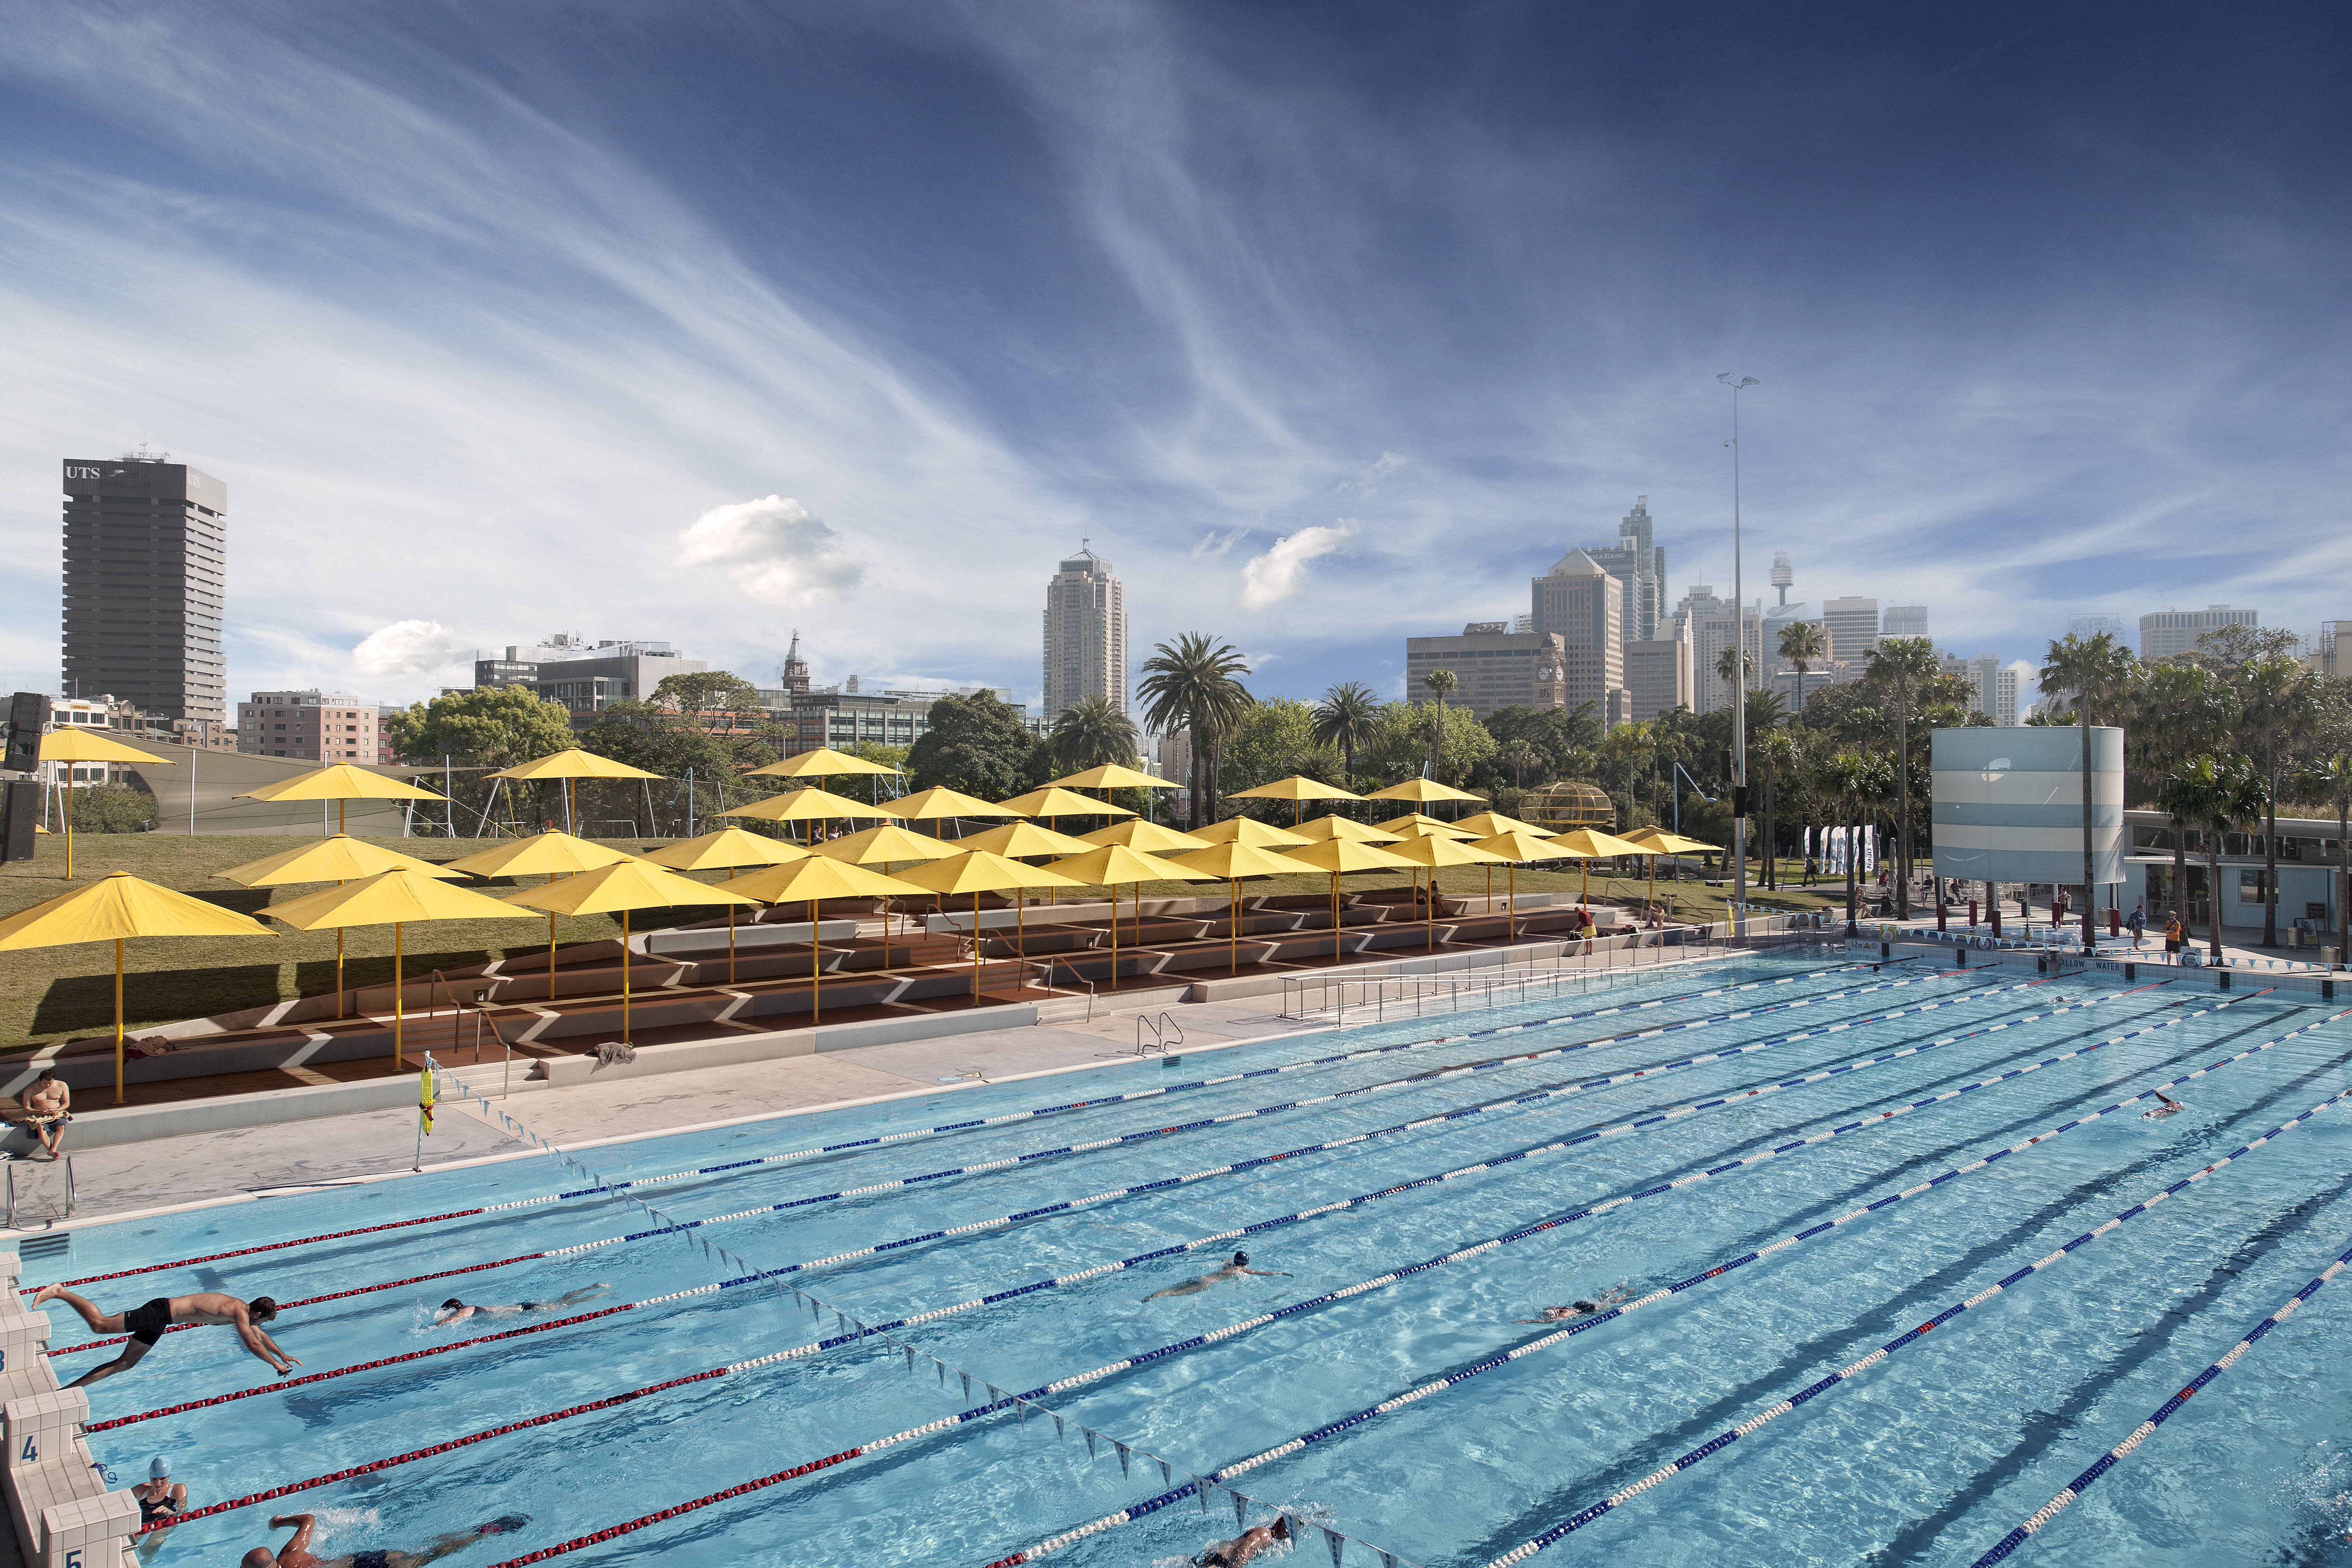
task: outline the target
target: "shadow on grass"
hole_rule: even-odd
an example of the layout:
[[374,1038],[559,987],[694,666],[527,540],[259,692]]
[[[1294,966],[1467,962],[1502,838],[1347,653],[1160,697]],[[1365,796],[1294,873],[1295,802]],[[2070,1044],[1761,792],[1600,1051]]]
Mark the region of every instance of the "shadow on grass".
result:
[[[126,1025],[138,1026],[268,1005],[279,1000],[280,965],[215,966],[194,972],[129,973],[123,978],[123,1009]],[[68,1031],[91,1032],[112,1029],[114,977],[110,973],[60,978],[48,984],[34,1012],[32,1033],[47,1035]]]

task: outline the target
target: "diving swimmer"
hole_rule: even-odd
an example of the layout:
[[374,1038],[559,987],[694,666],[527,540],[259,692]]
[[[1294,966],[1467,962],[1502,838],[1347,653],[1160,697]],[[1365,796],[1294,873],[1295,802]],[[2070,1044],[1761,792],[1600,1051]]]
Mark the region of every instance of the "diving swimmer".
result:
[[1141,1300],[1146,1302],[1161,1297],[1187,1295],[1202,1291],[1245,1274],[1272,1277],[1282,1271],[1259,1270],[1247,1268],[1249,1258],[1245,1253],[1237,1251],[1228,1263],[1209,1273],[1153,1292]]
[[562,1297],[548,1300],[535,1300],[504,1304],[468,1304],[455,1297],[443,1302],[433,1326],[437,1327],[461,1321],[474,1315],[496,1316],[559,1311],[610,1290],[610,1285],[602,1283],[572,1290]]
[[1554,1305],[1542,1308],[1538,1318],[1529,1320],[1514,1320],[1517,1324],[1547,1324],[1563,1321],[1601,1310],[1628,1300],[1632,1293],[1628,1288],[1613,1287],[1592,1300],[1580,1300],[1567,1305]]

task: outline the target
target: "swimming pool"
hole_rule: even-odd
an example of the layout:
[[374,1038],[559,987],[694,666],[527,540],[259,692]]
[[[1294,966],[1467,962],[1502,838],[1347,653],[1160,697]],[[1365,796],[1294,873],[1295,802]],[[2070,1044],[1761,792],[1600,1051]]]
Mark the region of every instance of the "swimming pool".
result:
[[[419,1542],[504,1514],[532,1521],[450,1560],[480,1568],[808,1465],[819,1468],[582,1548],[572,1561],[1160,1564],[1190,1556],[1276,1507],[1339,1533],[1342,1563],[1488,1564],[1582,1520],[1524,1562],[1970,1563],[2352,1243],[2352,1143],[2333,1110],[2205,1174],[2225,1155],[2346,1089],[2352,1031],[2303,999],[1974,971],[1762,957],[1664,971],[1609,991],[598,1148],[578,1157],[599,1181],[546,1158],[80,1230],[68,1258],[28,1263],[27,1285],[382,1226],[393,1227],[82,1286],[108,1309],[202,1288],[302,1300],[272,1331],[311,1381],[280,1388],[224,1333],[172,1334],[136,1372],[93,1388],[91,1447],[127,1481],[163,1451],[199,1506],[352,1469],[362,1473],[179,1526],[157,1557],[220,1561],[265,1540],[271,1507],[319,1513],[321,1555]],[[2017,1554],[2074,1564],[2333,1560],[2347,1523],[2342,1334],[2352,1286],[2322,1291]],[[540,1300],[608,1284],[572,1313],[434,1330],[439,1300]],[[1993,1295],[1980,1294],[2136,1203],[2192,1176],[2192,1184]],[[1710,1442],[1907,1333],[1895,1352],[1731,1442]],[[2086,1114],[2196,1071],[2170,1120]],[[1604,1321],[1515,1322],[1622,1286],[1642,1304]],[[1238,1247],[1262,1269],[1192,1294],[1143,1299],[1210,1270]],[[739,1284],[708,1242],[768,1273]],[[1322,1562],[1333,1542],[1312,1527],[1298,1550]]]

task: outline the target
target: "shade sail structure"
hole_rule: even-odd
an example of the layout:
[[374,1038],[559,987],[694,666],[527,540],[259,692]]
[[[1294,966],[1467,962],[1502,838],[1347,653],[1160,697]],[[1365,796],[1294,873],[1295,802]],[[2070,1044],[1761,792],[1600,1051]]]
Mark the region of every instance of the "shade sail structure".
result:
[[1310,842],[1325,842],[1338,840],[1371,844],[1395,843],[1397,837],[1344,817],[1330,815],[1295,827],[1291,832]]
[[1228,794],[1227,799],[1259,799],[1295,802],[1316,800],[1359,800],[1364,797],[1340,787],[1300,774],[1294,775],[1247,790]]
[[730,826],[637,857],[646,862],[678,871],[735,868],[787,863],[805,857],[810,851],[793,844]]
[[1301,833],[1280,828],[1248,816],[1235,816],[1192,832],[1188,836],[1211,845],[1236,843],[1260,848],[1299,846],[1316,841]]
[[966,840],[949,841],[916,833],[892,823],[886,823],[815,845],[814,853],[863,866],[885,866],[898,862],[930,861],[957,855],[969,846]]
[[527,782],[583,779],[642,780],[663,777],[609,758],[574,747],[483,775],[487,778]]
[[1206,847],[1207,841],[1139,819],[1118,823],[1079,837],[1089,846],[1118,846],[1150,854],[1188,851]]
[[902,771],[827,747],[795,754],[762,767],[747,771],[746,777],[818,778],[849,775],[899,775]]
[[541,911],[574,917],[615,912],[622,916],[622,1040],[630,1042],[631,971],[630,915],[635,910],[720,904],[745,905],[757,900],[632,858],[617,863],[506,895],[505,902]]
[[[1087,841],[1027,822],[1015,822],[994,827],[954,841],[953,850],[980,850],[1008,858],[1080,855],[1096,847]],[[937,840],[922,840],[934,845]]]
[[428,877],[447,879],[463,879],[467,872],[383,848],[372,841],[339,835],[213,874],[247,888],[358,879],[396,868],[404,868]]
[[1007,809],[1022,816],[1051,818],[1066,816],[1131,816],[1137,815],[1123,807],[1063,788],[1047,786],[999,803]]
[[1426,778],[1414,778],[1364,795],[1363,799],[1404,801],[1422,804],[1454,801],[1480,801],[1483,797],[1450,787]]
[[1170,858],[1171,863],[1228,880],[1229,974],[1237,973],[1240,879],[1250,877],[1297,874],[1298,868],[1264,847],[1230,837],[1209,847]]
[[1448,825],[1469,833],[1475,837],[1482,838],[1502,833],[1516,833],[1547,837],[1551,831],[1517,818],[1489,810]]
[[821,1021],[821,944],[817,936],[818,901],[831,898],[905,897],[923,891],[910,883],[864,868],[848,861],[813,855],[790,864],[772,867],[733,880],[733,889],[765,902],[777,904],[806,900],[809,905],[813,1023]]
[[1470,831],[1414,812],[1373,825],[1380,831],[1402,839],[1435,834],[1444,837],[1466,838],[1476,836]]
[[[1551,858],[1550,837],[1542,833],[1513,829],[1490,835],[1475,841],[1475,847],[1491,853],[1509,863],[1507,874],[1507,939],[1516,942],[1516,865]],[[1486,884],[1491,898],[1491,870]]]
[[711,815],[770,821],[822,821],[838,818],[854,819],[897,818],[902,815],[896,802],[882,805],[860,802],[812,786],[792,791]]
[[442,795],[353,764],[341,763],[262,785],[235,797],[268,801],[310,801],[367,799],[445,800]]
[[569,876],[634,859],[630,855],[553,829],[526,837],[509,841],[446,863],[447,868],[478,877],[531,875]]
[[527,919],[525,912],[495,900],[428,875],[403,868],[397,868],[265,908],[260,913],[303,931],[387,924],[395,927],[394,1022],[394,1063],[404,1067],[404,925],[422,921],[485,919]]
[[931,821],[960,817],[1016,817],[1025,814],[1004,805],[986,802],[944,786],[935,786],[893,800],[893,816],[905,819]]
[[1658,826],[1648,826],[1622,836],[1624,841],[1639,847],[1640,852],[1647,854],[1691,854],[1720,852],[1719,847],[1681,836]]
[[1064,787],[1075,789],[1152,788],[1181,788],[1181,784],[1117,764],[1105,764],[1078,773],[1049,781],[1046,788]]
[[114,1045],[116,1103],[123,1101],[123,942],[134,937],[275,936],[274,932],[251,918],[119,871],[0,921],[0,951],[13,951],[111,940],[115,949]]
[[[37,754],[42,762],[128,763],[145,765],[177,766],[173,761],[129,747],[104,735],[68,726],[40,737]],[[63,811],[67,856],[66,879],[73,879],[74,846],[70,792],[73,786],[69,769],[64,783],[68,796]]]

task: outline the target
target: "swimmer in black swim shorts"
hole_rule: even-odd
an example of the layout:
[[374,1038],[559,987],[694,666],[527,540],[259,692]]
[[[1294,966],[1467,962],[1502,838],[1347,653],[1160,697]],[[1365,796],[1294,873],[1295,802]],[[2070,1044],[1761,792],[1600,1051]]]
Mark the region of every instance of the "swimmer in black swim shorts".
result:
[[81,1387],[134,1367],[173,1324],[234,1326],[250,1353],[268,1363],[281,1377],[300,1363],[285,1355],[260,1326],[274,1320],[278,1309],[272,1298],[257,1297],[249,1302],[222,1292],[205,1292],[152,1300],[137,1308],[115,1314],[102,1313],[92,1302],[54,1283],[41,1288],[30,1304],[36,1309],[51,1300],[61,1300],[78,1311],[94,1334],[128,1334],[131,1342],[116,1359],[87,1373],[68,1386]]
[[529,1523],[528,1516],[508,1515],[462,1531],[446,1532],[416,1552],[397,1549],[368,1549],[330,1559],[317,1558],[309,1549],[316,1518],[305,1513],[271,1518],[270,1529],[295,1527],[295,1535],[274,1554],[266,1547],[252,1548],[240,1561],[240,1568],[418,1568],[467,1547],[484,1537],[509,1533]]
[[524,1301],[504,1304],[468,1304],[457,1298],[447,1299],[442,1305],[433,1325],[438,1327],[461,1321],[474,1315],[496,1316],[553,1312],[560,1311],[610,1290],[610,1285],[602,1283],[578,1289],[554,1300]]

